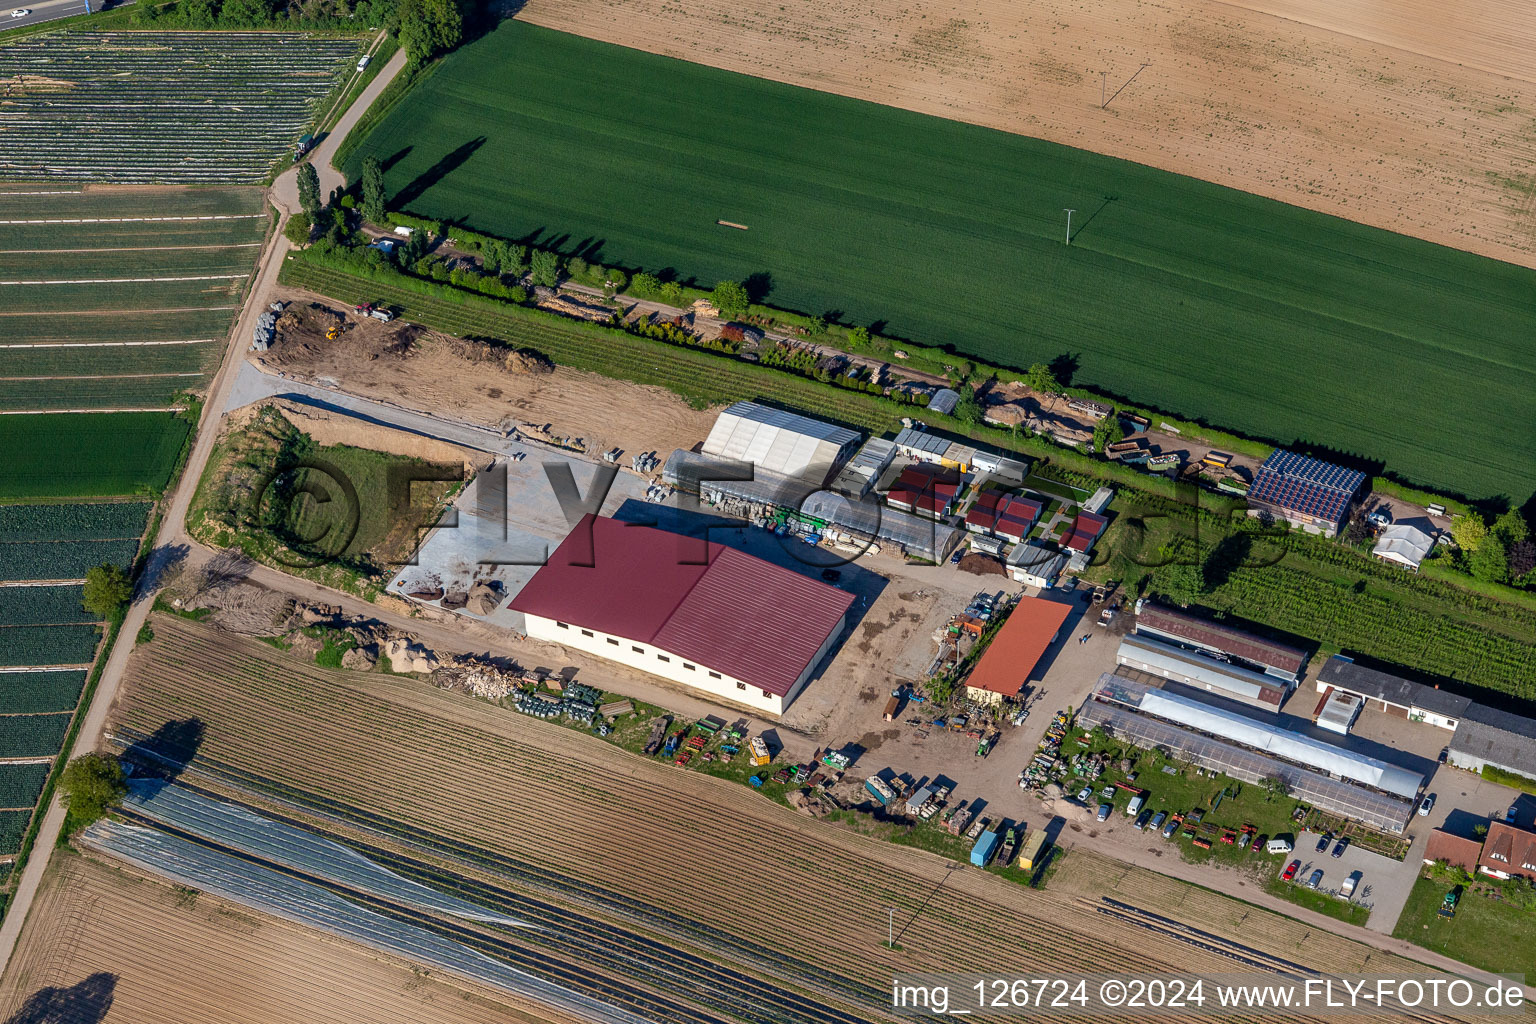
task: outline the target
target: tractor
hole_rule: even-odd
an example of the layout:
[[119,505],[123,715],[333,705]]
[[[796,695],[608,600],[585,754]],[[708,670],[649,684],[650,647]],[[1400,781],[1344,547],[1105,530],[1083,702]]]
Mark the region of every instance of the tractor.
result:
[[1438,911],[1439,916],[1447,918],[1454,918],[1456,912],[1458,901],[1458,894],[1453,890],[1446,893],[1443,898],[1442,903]]

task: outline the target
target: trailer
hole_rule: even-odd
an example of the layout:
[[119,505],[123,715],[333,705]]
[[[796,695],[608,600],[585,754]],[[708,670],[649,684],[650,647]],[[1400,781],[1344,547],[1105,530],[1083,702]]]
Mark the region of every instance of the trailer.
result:
[[999,833],[990,830],[983,833],[972,848],[970,859],[972,865],[979,867],[985,867],[991,860],[997,849],[1000,840]]
[[885,707],[883,717],[885,722],[892,722],[900,711],[901,703],[901,697],[894,695],[889,698]]
[[1044,832],[1040,830],[1035,830],[1027,834],[1017,857],[1017,866],[1023,871],[1033,871],[1043,864],[1046,850],[1048,846]]
[[751,766],[756,767],[765,766],[771,762],[771,755],[765,742],[760,736],[753,736],[749,742],[749,762]]
[[889,805],[891,801],[895,799],[895,793],[887,783],[877,776],[872,776],[866,779],[865,788],[883,807]]

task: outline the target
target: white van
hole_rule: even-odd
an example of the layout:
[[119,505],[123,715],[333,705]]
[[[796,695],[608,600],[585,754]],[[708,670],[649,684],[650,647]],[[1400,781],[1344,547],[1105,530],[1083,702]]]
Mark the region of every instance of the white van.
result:
[[1130,801],[1125,812],[1127,816],[1133,817],[1140,811],[1144,804],[1145,800],[1144,794],[1136,794]]
[[1293,851],[1293,844],[1288,840],[1281,838],[1276,838],[1268,841],[1266,845],[1267,852],[1271,854],[1284,854]]

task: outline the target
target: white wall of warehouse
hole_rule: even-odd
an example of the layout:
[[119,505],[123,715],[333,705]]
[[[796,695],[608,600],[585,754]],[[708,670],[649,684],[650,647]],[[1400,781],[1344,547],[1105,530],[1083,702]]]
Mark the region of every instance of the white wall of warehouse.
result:
[[781,697],[702,663],[691,662],[673,653],[633,639],[613,636],[572,623],[563,625],[554,620],[527,613],[527,636],[542,639],[628,666],[679,684],[707,696],[776,716],[781,715],[799,693],[842,632],[842,620],[828,637],[787,694]]

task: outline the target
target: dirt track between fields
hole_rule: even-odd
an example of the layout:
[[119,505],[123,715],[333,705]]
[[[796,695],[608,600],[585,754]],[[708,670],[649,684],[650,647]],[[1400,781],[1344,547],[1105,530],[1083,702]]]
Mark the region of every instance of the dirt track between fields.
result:
[[[1528,266],[1536,266],[1536,83],[1536,8],[1510,0],[1476,0],[1456,5],[1404,0],[1387,13],[1366,4],[1299,0],[1253,0],[1233,5],[1194,0],[1043,0],[1025,5],[984,0],[788,1],[767,5],[721,0],[682,5],[663,0],[619,0],[598,6],[578,0],[530,0],[519,17],[537,24],[719,67],[999,128],[1145,163]],[[1101,111],[1101,70],[1110,105]]]

